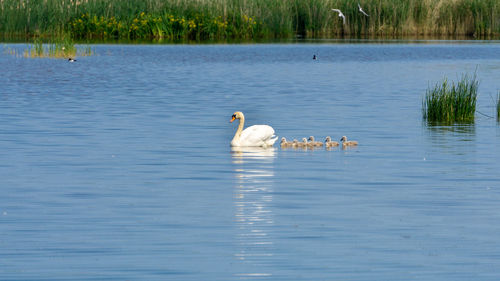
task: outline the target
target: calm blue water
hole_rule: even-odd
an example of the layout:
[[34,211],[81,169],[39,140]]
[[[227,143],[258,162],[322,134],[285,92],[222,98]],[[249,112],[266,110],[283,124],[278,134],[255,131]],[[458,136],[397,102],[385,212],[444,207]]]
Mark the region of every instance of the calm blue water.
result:
[[[454,81],[463,73],[476,71],[480,81],[478,111],[493,116],[496,96],[500,88],[500,42],[365,42],[361,44],[324,41],[320,44],[203,45],[94,45],[95,56],[79,57],[76,63],[53,59],[24,59],[2,52],[0,58],[0,280],[500,280],[500,125],[494,120],[478,113],[474,126],[429,127],[422,123],[421,101],[427,87],[446,77]],[[229,143],[237,127],[228,121],[235,110],[244,111],[247,125],[270,124],[279,136],[298,139],[312,135],[321,140],[329,134],[337,141],[343,134],[360,142],[358,148],[307,151],[288,149],[230,151]],[[26,45],[7,44],[3,50],[24,50]]]

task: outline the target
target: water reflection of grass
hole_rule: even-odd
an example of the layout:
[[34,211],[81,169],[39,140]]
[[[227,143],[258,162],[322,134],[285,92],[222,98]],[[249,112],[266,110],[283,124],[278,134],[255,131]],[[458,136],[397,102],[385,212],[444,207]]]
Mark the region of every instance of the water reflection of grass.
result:
[[[9,35],[62,34],[70,31],[74,37],[95,38],[166,38],[203,39],[226,38],[287,37],[299,34],[310,37],[335,35],[364,36],[441,35],[465,35],[478,37],[496,35],[500,34],[500,2],[496,0],[397,0],[359,1],[363,8],[371,16],[365,17],[358,11],[357,2],[348,0],[255,0],[251,1],[235,0],[202,1],[198,0],[151,0],[147,1],[135,0],[124,1],[118,0],[56,0],[34,1],[2,0],[0,7],[0,33]],[[347,20],[344,26],[330,8],[340,8],[346,16]]]
[[[443,126],[426,124],[425,132],[426,140],[424,145],[426,153],[424,157],[428,160],[450,161],[449,155],[458,156],[461,160],[466,161],[473,159],[477,153],[477,136],[476,127],[474,124],[464,125],[453,125]],[[464,172],[467,172],[467,165],[459,165],[459,169],[464,169]]]
[[474,117],[476,109],[478,82],[475,74],[471,75],[465,74],[456,85],[453,81],[450,86],[446,78],[441,83],[437,83],[434,87],[427,90],[423,103],[423,118],[431,124],[442,124],[465,123],[470,123],[474,122]]
[[476,132],[476,128],[474,124],[469,124],[449,125],[431,124],[427,123],[426,126],[429,131],[438,135],[454,134],[459,135],[473,137],[471,136],[475,136]]

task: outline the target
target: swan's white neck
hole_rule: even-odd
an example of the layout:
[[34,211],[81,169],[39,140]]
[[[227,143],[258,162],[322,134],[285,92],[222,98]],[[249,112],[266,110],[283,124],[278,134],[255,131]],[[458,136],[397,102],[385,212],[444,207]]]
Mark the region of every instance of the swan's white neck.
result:
[[241,116],[239,121],[239,125],[235,134],[231,142],[232,147],[233,146],[237,146],[238,145],[240,141],[240,137],[243,130],[245,120],[244,116]]

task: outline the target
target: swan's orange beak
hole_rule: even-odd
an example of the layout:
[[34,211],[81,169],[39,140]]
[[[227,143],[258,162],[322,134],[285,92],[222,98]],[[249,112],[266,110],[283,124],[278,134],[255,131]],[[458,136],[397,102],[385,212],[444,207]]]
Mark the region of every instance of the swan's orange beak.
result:
[[236,119],[235,116],[232,116],[231,120],[230,121],[231,123]]

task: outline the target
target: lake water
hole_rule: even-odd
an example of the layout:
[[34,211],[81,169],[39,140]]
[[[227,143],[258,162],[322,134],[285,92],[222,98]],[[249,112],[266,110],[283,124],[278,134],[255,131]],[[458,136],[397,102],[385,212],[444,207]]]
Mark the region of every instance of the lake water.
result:
[[[92,45],[95,54],[70,63],[61,59],[25,59],[3,52],[0,56],[0,280],[500,280],[500,126],[494,118],[496,97],[500,88],[500,41],[327,41],[294,44],[188,45]],[[464,73],[477,71],[479,82],[478,112],[474,125],[430,127],[422,123],[421,102],[426,89],[445,77],[455,81]],[[247,125],[270,124],[279,136],[299,139],[312,135],[322,141],[327,134],[337,141],[343,134],[361,144],[351,149],[282,150],[279,146],[268,150],[231,150],[229,144],[238,125],[229,122],[234,111],[244,111]],[[25,50],[24,44],[5,44],[3,50]]]

